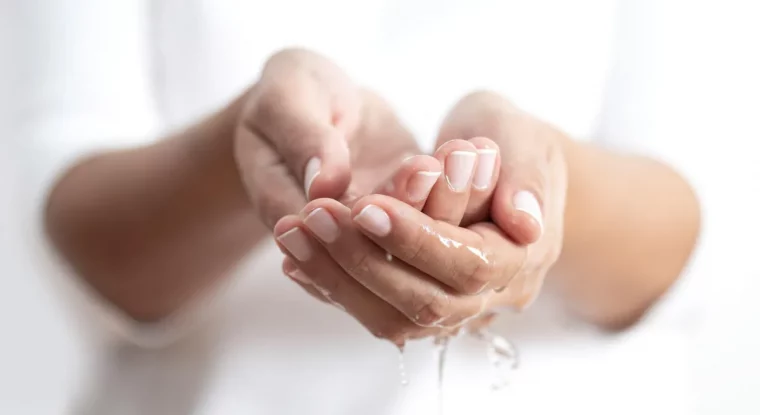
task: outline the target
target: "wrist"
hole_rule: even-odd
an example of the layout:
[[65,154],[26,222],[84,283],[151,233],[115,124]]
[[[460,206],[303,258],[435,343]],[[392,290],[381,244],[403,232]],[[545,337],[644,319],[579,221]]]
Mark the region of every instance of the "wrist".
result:
[[194,192],[208,201],[213,201],[219,211],[229,214],[249,213],[253,212],[253,206],[243,183],[235,160],[234,149],[235,133],[246,95],[244,94],[219,111],[197,124],[157,144],[150,150],[158,154],[164,154],[168,159],[175,159],[185,172],[192,177]]

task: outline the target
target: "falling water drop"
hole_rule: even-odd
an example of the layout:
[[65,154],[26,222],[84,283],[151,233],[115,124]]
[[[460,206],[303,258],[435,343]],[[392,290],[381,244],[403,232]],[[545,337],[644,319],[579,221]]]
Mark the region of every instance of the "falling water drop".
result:
[[437,385],[438,401],[438,411],[439,415],[443,415],[444,411],[444,395],[443,391],[444,379],[444,372],[450,337],[449,335],[442,335],[434,337],[434,356],[436,360],[438,373]]
[[501,336],[492,333],[486,330],[481,330],[482,339],[486,342],[487,351],[487,355],[496,376],[496,380],[492,385],[492,390],[497,391],[508,385],[510,376],[517,367],[518,361],[517,351],[511,343]]
[[399,370],[400,382],[402,386],[408,386],[409,381],[405,366],[405,360],[404,355],[405,345],[401,343],[398,347],[399,364],[398,366]]

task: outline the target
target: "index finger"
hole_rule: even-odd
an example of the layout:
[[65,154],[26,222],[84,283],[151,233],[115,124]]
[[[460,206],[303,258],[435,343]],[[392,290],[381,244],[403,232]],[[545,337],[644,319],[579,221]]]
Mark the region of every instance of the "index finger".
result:
[[363,233],[395,257],[416,268],[457,291],[466,294],[477,294],[488,288],[494,289],[506,286],[521,269],[527,254],[526,248],[512,244],[502,232],[475,226],[470,229],[458,227],[445,222],[435,220],[404,203],[390,197],[379,195],[370,195],[359,200],[351,210],[354,222]]
[[306,199],[295,178],[284,163],[282,158],[270,144],[254,131],[243,126],[238,126],[236,133],[237,134],[235,155],[243,184],[261,220],[269,229],[273,229],[276,223],[283,217],[289,214],[297,213],[306,203]]

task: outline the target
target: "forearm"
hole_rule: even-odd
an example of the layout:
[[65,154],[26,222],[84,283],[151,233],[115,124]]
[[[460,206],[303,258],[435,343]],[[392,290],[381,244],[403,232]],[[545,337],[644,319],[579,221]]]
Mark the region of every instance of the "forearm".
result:
[[700,226],[700,214],[699,203],[690,187],[682,177],[665,165],[644,157],[617,154],[589,145],[562,138],[569,178],[564,230],[564,247],[553,272],[571,307],[592,321],[609,328],[621,328],[633,323],[665,292],[681,273],[695,245]]
[[242,186],[233,157],[233,136],[239,103],[234,104],[187,131],[147,147],[98,155],[83,161],[69,170],[56,185],[49,198],[45,218],[49,235],[55,246],[83,279],[106,299],[140,321],[158,320],[177,309],[194,294],[217,281],[266,234]]

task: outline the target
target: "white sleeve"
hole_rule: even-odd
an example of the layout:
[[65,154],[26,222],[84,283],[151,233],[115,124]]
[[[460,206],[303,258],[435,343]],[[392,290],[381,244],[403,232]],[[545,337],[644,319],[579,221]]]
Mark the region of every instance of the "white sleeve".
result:
[[155,135],[158,125],[153,96],[148,33],[148,2],[131,0],[102,1],[98,0],[71,0],[65,1],[26,0],[15,4],[13,35],[17,45],[13,61],[19,70],[13,93],[15,100],[13,129],[20,135],[16,142],[34,174],[39,189],[45,189],[63,169],[85,153],[98,149],[122,147],[145,142]]
[[598,136],[603,145],[648,155],[668,163],[688,180],[700,199],[702,222],[700,237],[689,263],[680,278],[643,321],[671,324],[693,328],[695,323],[700,323],[715,298],[714,286],[730,272],[730,264],[725,260],[738,254],[722,232],[732,227],[730,221],[740,214],[742,198],[748,193],[742,185],[747,179],[745,168],[759,162],[747,144],[757,140],[749,138],[758,131],[751,121],[757,117],[757,75],[747,65],[752,43],[736,27],[742,24],[751,24],[740,7],[728,8],[726,2],[711,1],[701,2],[670,0],[621,1],[617,45]]
[[17,45],[12,60],[19,70],[14,84],[12,114],[13,150],[22,160],[27,191],[23,200],[29,203],[29,220],[34,236],[33,246],[39,247],[40,272],[52,277],[57,290],[64,293],[64,302],[73,306],[77,323],[88,333],[107,340],[124,338],[145,346],[161,344],[170,336],[167,326],[177,326],[167,323],[147,326],[136,324],[100,297],[80,279],[75,277],[47,244],[41,224],[42,211],[47,195],[57,178],[79,158],[95,151],[132,146],[149,142],[158,135],[160,125],[153,94],[150,60],[149,1],[127,0],[72,0],[62,1],[27,0],[14,3],[12,35]]

